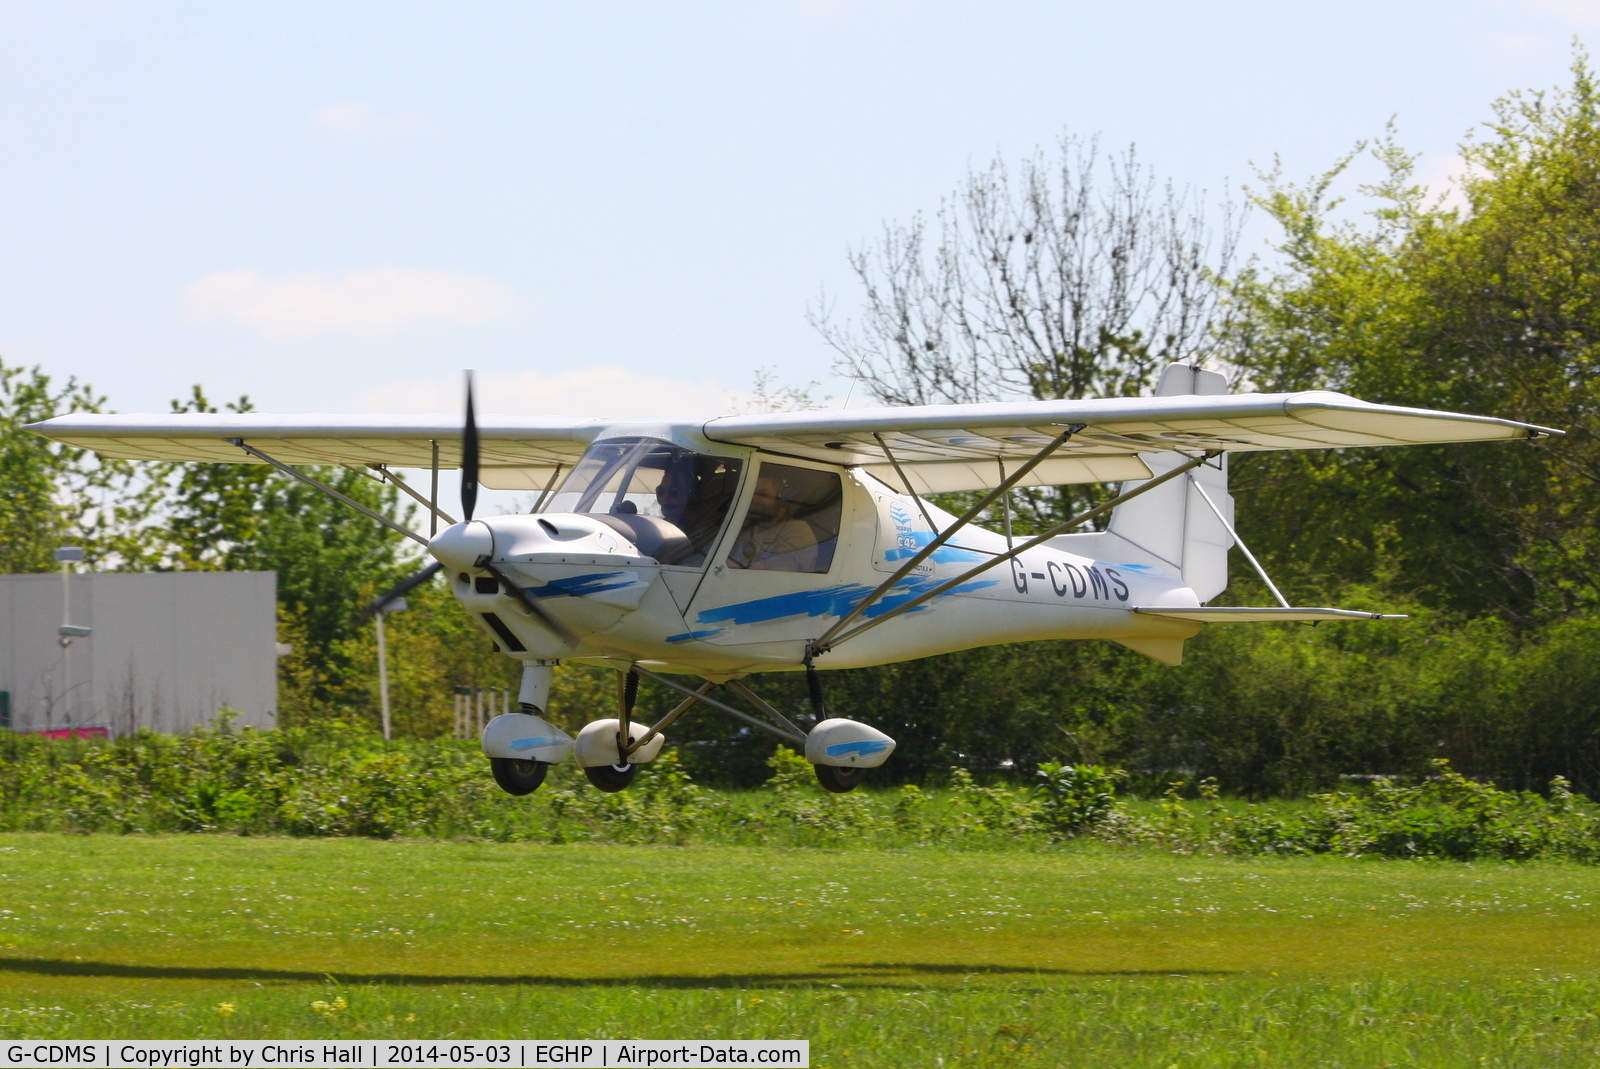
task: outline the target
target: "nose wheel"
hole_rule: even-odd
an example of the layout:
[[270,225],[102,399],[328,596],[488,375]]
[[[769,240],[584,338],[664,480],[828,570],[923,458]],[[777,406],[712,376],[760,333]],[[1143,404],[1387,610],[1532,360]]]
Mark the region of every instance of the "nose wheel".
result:
[[604,765],[585,767],[584,772],[592,785],[603,792],[612,793],[620,792],[630,785],[638,770],[638,765],[634,763],[622,765]]
[[503,791],[514,796],[523,796],[533,793],[543,782],[549,767],[547,762],[509,758],[490,758],[491,772],[496,783]]

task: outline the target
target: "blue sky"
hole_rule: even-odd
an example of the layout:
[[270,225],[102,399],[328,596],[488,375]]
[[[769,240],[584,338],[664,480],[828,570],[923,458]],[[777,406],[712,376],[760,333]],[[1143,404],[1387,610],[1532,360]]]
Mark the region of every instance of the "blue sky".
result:
[[483,371],[486,411],[635,415],[720,409],[727,391],[748,390],[756,367],[844,393],[804,312],[825,286],[847,315],[855,297],[844,254],[882,225],[934,207],[973,164],[1023,155],[1067,129],[1138,149],[1161,175],[1220,194],[1278,155],[1288,176],[1310,175],[1397,116],[1402,142],[1424,153],[1423,174],[1442,182],[1458,142],[1505,90],[1564,82],[1572,38],[1600,30],[1600,0],[1425,0],[1315,4],[1133,2],[1120,4],[887,0],[750,0],[744,3],[37,3],[0,3],[0,359],[91,381],[119,411],[160,410],[198,381],[217,399],[248,393],[265,411],[454,410],[462,367]]

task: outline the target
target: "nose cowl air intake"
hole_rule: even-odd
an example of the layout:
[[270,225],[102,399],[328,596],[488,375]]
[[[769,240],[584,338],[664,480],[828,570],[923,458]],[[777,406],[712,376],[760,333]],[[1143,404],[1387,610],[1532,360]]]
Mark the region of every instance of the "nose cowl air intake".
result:
[[[486,557],[502,581],[511,583],[580,631],[604,628],[620,618],[616,611],[635,611],[659,572],[656,560],[641,555],[637,547],[604,522],[584,514],[499,515],[445,532],[429,547],[436,557],[465,573]],[[606,607],[610,616],[590,611]]]
[[455,524],[439,533],[427,546],[430,554],[452,571],[461,572],[477,567],[479,561],[493,554],[494,540],[491,528],[480,520]]

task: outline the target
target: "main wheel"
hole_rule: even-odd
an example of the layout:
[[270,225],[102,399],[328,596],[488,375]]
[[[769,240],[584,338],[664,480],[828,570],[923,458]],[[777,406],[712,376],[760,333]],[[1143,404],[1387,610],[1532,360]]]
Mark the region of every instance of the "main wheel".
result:
[[601,791],[612,793],[620,792],[632,783],[638,769],[638,764],[631,763],[626,765],[605,765],[586,767],[584,771],[591,784]]
[[867,769],[860,767],[842,767],[817,764],[814,768],[819,784],[830,793],[846,793],[856,788],[864,779]]
[[524,796],[532,793],[543,783],[550,763],[530,760],[503,758],[490,758],[491,772],[496,783],[505,792],[514,796]]

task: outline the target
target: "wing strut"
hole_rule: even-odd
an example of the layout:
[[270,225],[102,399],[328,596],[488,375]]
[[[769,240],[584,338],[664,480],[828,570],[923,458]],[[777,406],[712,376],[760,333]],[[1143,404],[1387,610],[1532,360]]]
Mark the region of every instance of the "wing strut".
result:
[[547,499],[552,492],[559,479],[565,465],[558,462],[548,483],[541,492],[539,497],[530,511],[530,514],[538,514],[542,509]]
[[430,522],[431,530],[436,521],[442,519],[449,527],[458,522],[436,505],[437,494],[435,489],[433,501],[428,499],[412,488],[402,479],[391,471],[383,464],[372,464],[368,466],[379,472],[386,481],[390,482],[413,499],[429,509],[432,516]]
[[913,499],[930,530],[937,529],[924,502],[913,486],[896,458],[883,439],[881,434],[874,432],[873,436],[876,440],[900,479],[906,491]]
[[228,438],[229,443],[260,459],[292,477],[361,512],[405,536],[427,547],[427,539],[377,512],[355,501],[347,496],[250,445],[240,438]]
[[439,514],[437,506],[438,496],[439,446],[438,439],[430,441],[431,449],[431,477],[429,507],[430,511],[430,539],[437,534],[437,521]]
[[1226,518],[1199,482],[1190,474],[1190,481],[1235,543],[1283,608],[1289,608],[1290,604],[1284,597],[1268,575],[1264,568],[1240,537],[1234,527]]
[[[1068,427],[1018,469],[1005,478],[970,509],[927,544],[882,583],[870,594],[857,602],[855,607],[843,616],[806,650],[805,664],[810,664],[812,658],[820,653],[826,653],[837,645],[832,639],[888,592],[898,583],[954,536],[957,531],[972,522],[999,498],[1010,494],[1011,486],[1016,485],[1047,458],[1086,425],[1076,421]],[[1010,532],[1010,499],[1006,499],[1006,531]],[[910,483],[907,479],[906,488],[914,497],[917,491],[910,489]],[[933,520],[928,520],[928,527],[933,528]],[[923,499],[917,498],[918,507]],[[888,453],[888,445],[882,450]],[[899,471],[899,463],[893,469]],[[924,510],[923,518],[929,517]],[[907,477],[901,471],[901,478]]]
[[840,634],[841,623],[857,614],[843,618],[809,646],[805,660],[808,664],[815,656],[825,653],[851,638],[914,609],[1004,562],[1008,561],[1062,533],[1189,471],[1220,454],[1222,450],[1210,450],[1142,484],[1066,521],[1035,537],[939,585],[919,596],[894,607],[883,614]]
[[[813,657],[832,648],[831,640],[950,539],[959,530],[969,524],[997,499],[1005,497],[1014,486],[1070,438],[1084,429],[1086,425],[1076,423],[1071,425],[969,509],[948,528],[941,532],[863,599],[849,612],[809,645],[805,661],[808,666]],[[1007,531],[1009,536],[1009,500],[1007,496]],[[907,489],[915,496],[907,480]],[[929,529],[936,527],[929,519]]]

